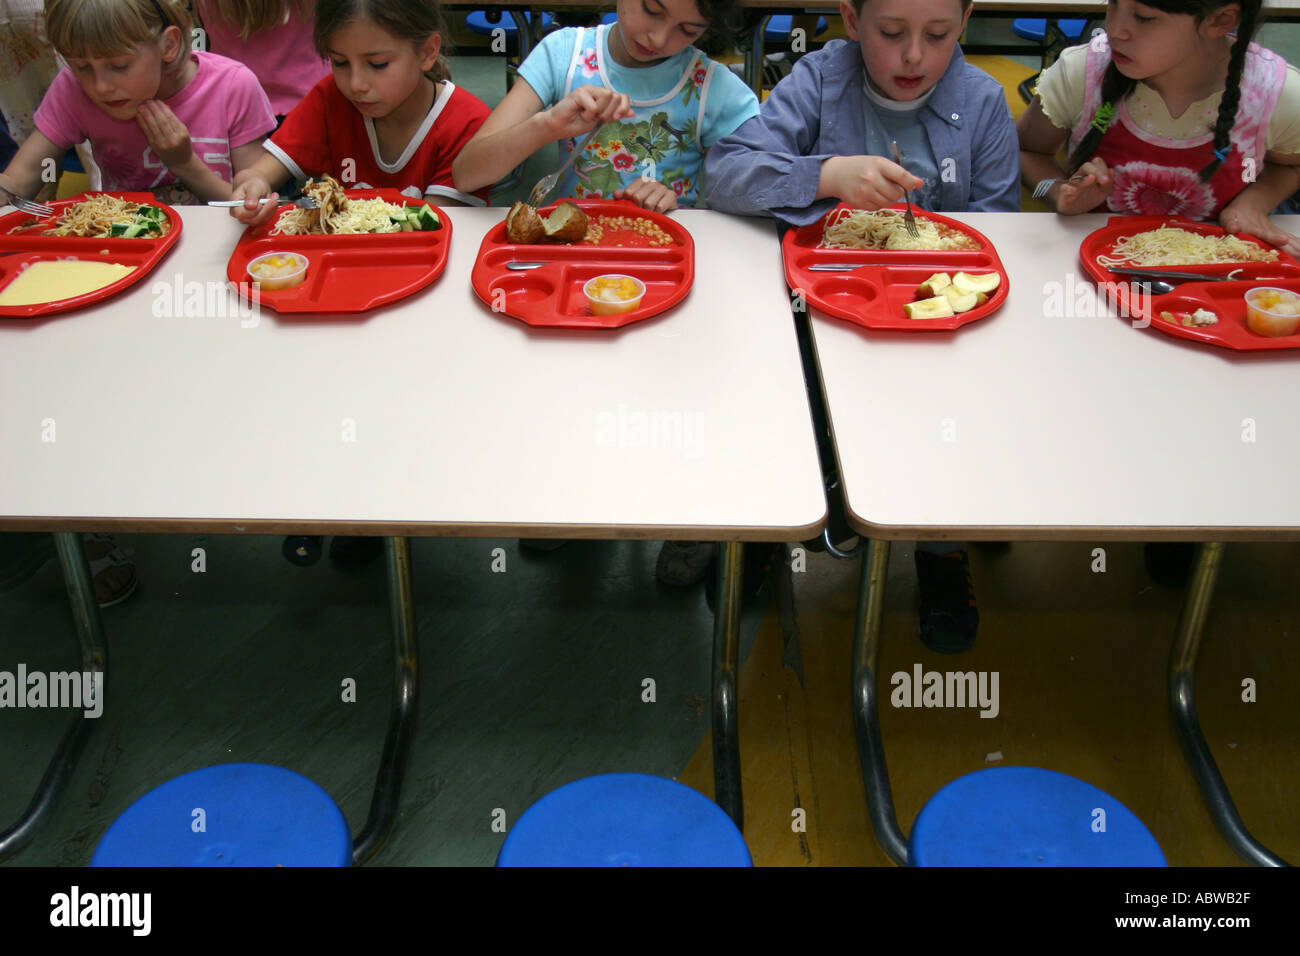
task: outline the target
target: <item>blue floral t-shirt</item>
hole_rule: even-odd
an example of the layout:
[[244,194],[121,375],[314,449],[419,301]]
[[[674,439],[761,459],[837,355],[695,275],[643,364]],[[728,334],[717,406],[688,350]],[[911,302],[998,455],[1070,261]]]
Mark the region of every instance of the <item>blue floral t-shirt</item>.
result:
[[[519,73],[548,109],[575,89],[585,85],[604,87],[628,95],[636,117],[605,124],[559,183],[559,195],[587,198],[609,197],[645,174],[674,189],[682,206],[696,203],[704,151],[759,112],[757,97],[737,76],[692,46],[654,67],[632,68],[619,66],[608,53],[608,25],[594,29],[568,28],[548,34],[520,67]],[[561,141],[563,159],[577,147],[575,139]]]

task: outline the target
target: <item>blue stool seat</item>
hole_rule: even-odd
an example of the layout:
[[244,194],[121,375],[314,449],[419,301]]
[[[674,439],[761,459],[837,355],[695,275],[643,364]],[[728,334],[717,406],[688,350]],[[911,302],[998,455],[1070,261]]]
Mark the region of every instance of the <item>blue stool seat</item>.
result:
[[[91,862],[91,866],[351,866],[352,840],[343,814],[325,791],[306,777],[276,766],[238,762],[197,770],[170,780],[141,797],[117,818],[99,843]],[[203,818],[204,830],[195,833],[194,825]]]
[[[466,25],[473,32],[485,35],[491,35],[494,29],[502,28],[507,38],[514,38],[517,32],[517,28],[513,17],[501,14],[496,22],[490,22],[487,11],[477,10],[469,13],[466,18]],[[550,14],[543,12],[541,21],[543,31],[548,30],[552,25],[552,18]],[[527,22],[531,24],[531,12],[525,10],[524,15]]]
[[[1167,865],[1158,844],[1138,818],[1121,803],[1094,786],[1059,772],[1027,767],[997,767],[971,773],[949,783],[926,803],[916,821],[909,840],[909,861],[916,866],[1163,866]],[[1104,810],[1104,831],[1094,829],[1102,820],[1096,809]]]
[[560,787],[535,802],[512,826],[496,860],[499,867],[542,866],[753,866],[744,838],[726,813],[712,801],[691,788],[662,778],[633,773],[592,776]]
[[[1046,19],[1024,18],[1016,18],[1012,24],[1012,31],[1019,37],[1041,43],[1045,41],[1047,30]],[[1079,19],[1058,19],[1057,26],[1070,41],[1077,41],[1080,37],[1087,24],[1087,20]]]
[[[766,42],[778,42],[788,38],[793,28],[793,17],[789,15],[773,15],[769,19],[764,31],[764,38]],[[814,37],[819,36],[828,29],[828,23],[825,17],[818,17]]]

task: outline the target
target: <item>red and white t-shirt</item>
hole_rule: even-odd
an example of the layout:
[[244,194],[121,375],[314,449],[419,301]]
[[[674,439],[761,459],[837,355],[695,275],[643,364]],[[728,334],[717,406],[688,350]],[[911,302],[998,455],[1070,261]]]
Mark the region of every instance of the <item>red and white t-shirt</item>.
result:
[[372,119],[359,112],[338,89],[333,77],[324,77],[286,117],[279,130],[262,145],[299,179],[324,174],[334,175],[347,188],[395,188],[415,199],[427,194],[441,195],[476,205],[486,205],[490,186],[469,195],[455,190],[451,165],[491,112],[481,100],[448,81],[443,83],[427,116],[401,154],[392,163],[382,160]]

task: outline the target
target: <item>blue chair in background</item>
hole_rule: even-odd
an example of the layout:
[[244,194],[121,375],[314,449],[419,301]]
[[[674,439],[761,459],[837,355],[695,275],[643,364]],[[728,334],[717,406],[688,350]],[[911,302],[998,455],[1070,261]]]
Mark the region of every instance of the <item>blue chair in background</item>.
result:
[[560,787],[535,802],[512,826],[498,855],[497,866],[752,866],[752,860],[742,835],[728,815],[716,803],[687,786],[658,777],[634,773],[620,773],[585,778]]
[[908,841],[908,862],[915,866],[1007,867],[1011,866],[1160,867],[1168,865],[1156,841],[1139,819],[1121,803],[1094,786],[1059,772],[1029,767],[998,767],[973,772],[947,784],[927,802],[916,819]]
[[100,841],[90,866],[317,866],[344,867],[352,864],[353,842],[343,815],[331,797],[310,779],[283,768],[262,764],[232,763],[192,771],[167,782],[141,797],[117,818]]
[[[503,30],[507,41],[517,39],[517,28],[513,17],[503,15],[501,10],[476,10],[469,13],[466,18],[466,27],[476,33],[490,36],[496,28]],[[543,34],[549,30],[554,23],[550,14],[543,12],[541,16],[541,30]],[[524,11],[524,18],[531,25],[531,11]]]
[[1012,30],[1017,36],[1038,43],[1041,48],[1041,59],[1039,72],[1019,84],[1018,91],[1026,103],[1031,101],[1036,84],[1041,72],[1051,66],[1064,48],[1082,42],[1089,23],[1087,19],[1064,19],[1054,20],[1031,18],[1016,18],[1012,24]]

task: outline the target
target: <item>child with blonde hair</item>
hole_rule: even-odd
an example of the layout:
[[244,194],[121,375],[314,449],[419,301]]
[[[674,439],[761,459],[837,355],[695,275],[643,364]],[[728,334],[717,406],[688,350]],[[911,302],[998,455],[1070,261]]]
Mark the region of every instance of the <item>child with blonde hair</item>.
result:
[[73,145],[89,139],[107,191],[152,191],[160,200],[176,205],[231,197],[230,180],[258,156],[258,140],[275,126],[270,105],[252,73],[243,65],[212,53],[190,50],[192,23],[187,6],[180,0],[47,0],[46,27],[49,40],[69,65],[57,75],[34,117],[36,131],[28,137],[0,179],[0,186],[28,198],[39,190],[45,173]]

